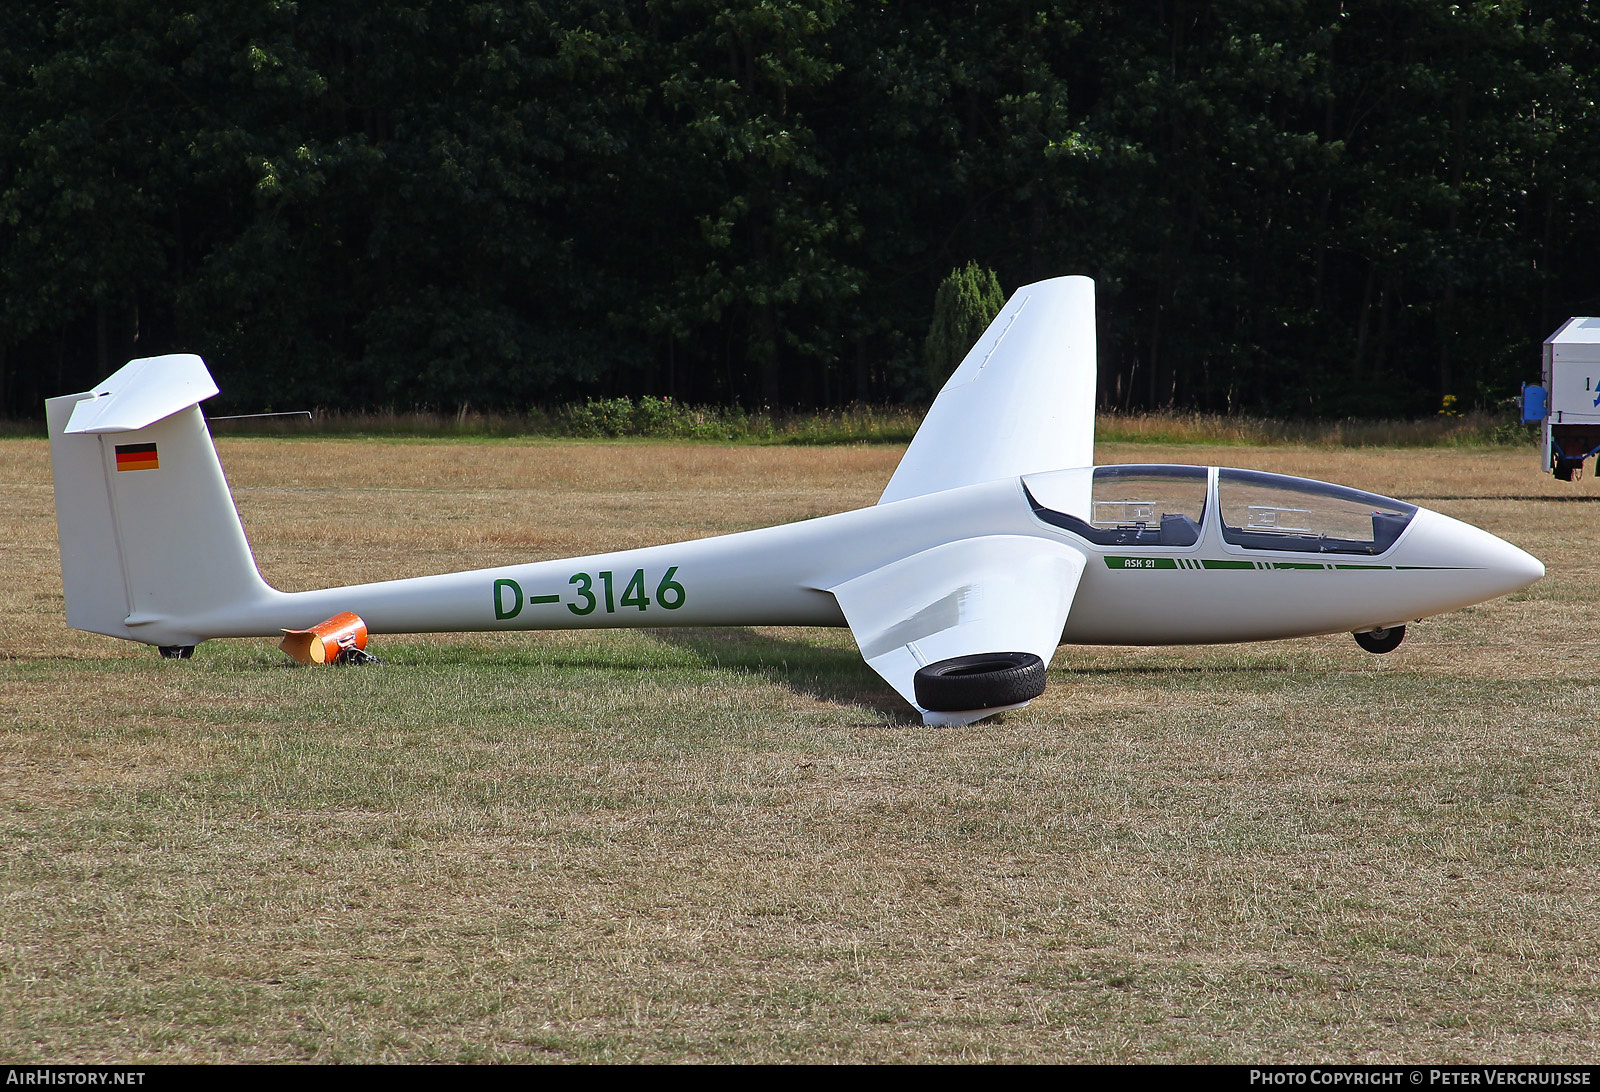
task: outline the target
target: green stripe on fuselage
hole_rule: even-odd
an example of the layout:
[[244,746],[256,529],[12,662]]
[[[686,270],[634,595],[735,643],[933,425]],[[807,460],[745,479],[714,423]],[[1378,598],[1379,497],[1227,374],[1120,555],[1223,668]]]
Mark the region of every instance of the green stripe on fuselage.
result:
[[1185,569],[1267,571],[1338,571],[1361,570],[1392,571],[1400,569],[1434,570],[1434,566],[1393,566],[1373,564],[1335,564],[1316,562],[1297,562],[1262,560],[1244,560],[1143,557],[1120,555],[1108,555],[1103,558],[1108,569],[1124,571],[1131,570],[1140,571]]

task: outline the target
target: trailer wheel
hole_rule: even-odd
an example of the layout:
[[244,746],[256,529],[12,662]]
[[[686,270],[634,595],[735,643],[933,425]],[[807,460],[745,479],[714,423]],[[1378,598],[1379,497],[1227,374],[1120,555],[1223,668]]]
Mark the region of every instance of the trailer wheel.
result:
[[1033,699],[1044,691],[1046,682],[1045,664],[1039,656],[1031,653],[1006,652],[963,656],[939,661],[921,668],[914,676],[914,690],[918,704],[929,711],[954,712],[984,709],[1017,704]]
[[1356,641],[1367,652],[1375,654],[1384,654],[1392,651],[1400,645],[1405,635],[1405,625],[1387,627],[1352,634]]

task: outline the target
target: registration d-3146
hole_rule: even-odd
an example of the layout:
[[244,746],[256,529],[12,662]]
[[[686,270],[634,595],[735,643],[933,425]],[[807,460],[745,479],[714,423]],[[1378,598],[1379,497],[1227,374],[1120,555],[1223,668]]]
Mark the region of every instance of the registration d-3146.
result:
[[678,567],[672,565],[652,586],[644,569],[637,569],[624,581],[612,570],[574,573],[568,580],[570,598],[564,600],[561,594],[526,595],[518,582],[510,577],[493,580],[492,591],[495,618],[500,621],[516,618],[525,606],[556,604],[564,601],[568,611],[577,616],[587,616],[603,608],[604,613],[614,614],[625,608],[642,612],[652,609],[677,610],[685,603],[687,596],[684,586],[675,579]]

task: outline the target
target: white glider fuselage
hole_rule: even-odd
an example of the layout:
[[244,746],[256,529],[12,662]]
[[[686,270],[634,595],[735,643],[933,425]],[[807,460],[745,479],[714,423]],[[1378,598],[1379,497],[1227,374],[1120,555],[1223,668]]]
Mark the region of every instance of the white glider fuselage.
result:
[[933,723],[965,723],[1025,703],[1045,688],[1045,667],[1058,644],[1178,644],[1265,640],[1350,631],[1374,652],[1395,647],[1403,623],[1509,593],[1543,576],[1539,561],[1487,532],[1403,502],[1349,488],[1256,471],[1176,466],[1094,467],[1095,331],[1093,282],[1068,276],[1020,288],[946,382],[876,506],[761,530],[619,552],[305,592],[281,593],[261,579],[199,405],[218,390],[200,358],[186,355],[134,360],[93,389],[47,402],[68,626],[159,646],[177,655],[212,637],[276,636],[352,611],[375,633],[691,626],[849,626],[868,664]]
[[[1071,644],[1191,644],[1269,640],[1386,627],[1460,608],[1519,589],[1543,575],[1541,562],[1482,529],[1421,508],[1395,543],[1378,555],[1252,549],[1226,543],[1215,500],[1206,505],[1198,540],[1189,546],[1098,545],[1040,519],[1021,478],[1012,478],[775,527],[685,542],[556,560],[296,593],[260,587],[258,594],[216,613],[150,625],[139,637],[154,643],[191,644],[214,637],[275,636],[347,609],[360,615],[373,633],[703,626],[845,626],[848,620],[830,590],[901,559],[974,538],[968,527],[983,527],[982,539],[1034,538],[1084,554],[1085,564],[1060,641]],[[1088,470],[1028,476],[1028,480],[1085,476]],[[1215,496],[1217,473],[1207,474],[1208,497]],[[908,615],[929,604],[911,603]]]

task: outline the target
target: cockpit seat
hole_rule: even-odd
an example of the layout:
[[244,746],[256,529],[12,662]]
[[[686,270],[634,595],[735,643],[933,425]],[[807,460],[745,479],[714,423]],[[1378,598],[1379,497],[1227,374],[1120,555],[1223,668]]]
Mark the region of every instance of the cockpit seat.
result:
[[1373,534],[1374,540],[1372,553],[1381,554],[1392,546],[1410,522],[1411,514],[1395,514],[1375,511],[1372,515]]
[[1196,543],[1200,536],[1200,529],[1196,521],[1188,515],[1168,513],[1161,515],[1159,537],[1159,544],[1163,546],[1189,546]]

